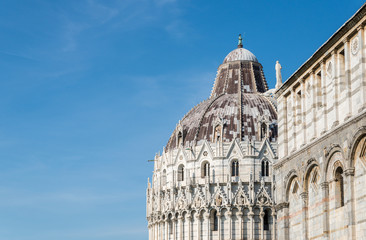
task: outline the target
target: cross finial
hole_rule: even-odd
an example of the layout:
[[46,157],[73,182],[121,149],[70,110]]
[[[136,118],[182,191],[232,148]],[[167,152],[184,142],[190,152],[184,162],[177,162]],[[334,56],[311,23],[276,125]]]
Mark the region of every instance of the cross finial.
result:
[[241,34],[239,34],[238,43],[238,48],[243,48],[242,38]]

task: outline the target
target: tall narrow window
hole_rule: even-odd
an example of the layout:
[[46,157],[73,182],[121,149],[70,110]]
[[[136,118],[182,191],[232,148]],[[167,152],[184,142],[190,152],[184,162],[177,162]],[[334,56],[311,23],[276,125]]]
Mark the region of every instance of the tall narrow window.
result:
[[336,204],[336,208],[344,206],[344,190],[343,175],[342,177],[343,171],[341,167],[339,167],[336,169],[335,176],[335,194]]
[[202,172],[201,177],[203,178],[208,177],[210,174],[210,164],[207,162],[206,162],[202,165],[201,170],[201,174]]
[[267,125],[264,123],[262,123],[261,126],[261,134],[260,139],[262,140],[266,137],[267,129]]
[[322,106],[323,105],[322,100],[322,78],[321,80],[322,76],[322,72],[320,70],[316,75],[316,96],[317,104],[316,102],[317,109],[320,109]]
[[215,210],[213,210],[211,217],[211,227],[212,231],[218,231],[218,220],[217,211]]
[[297,104],[296,109],[297,120],[297,124],[300,124],[302,119],[301,120],[302,110],[301,95],[301,91],[298,91],[296,95]]
[[220,125],[219,125],[215,127],[214,134],[214,141],[218,142],[221,141],[221,131],[222,129]]
[[265,215],[264,213],[263,224],[263,230],[268,230],[266,231],[270,230],[270,221],[269,217],[270,219],[270,214],[268,210],[266,210],[264,211]]
[[232,176],[239,176],[239,167],[238,160],[234,160],[232,163],[231,169],[232,171]]
[[179,132],[177,136],[177,145],[178,147],[183,145],[183,136],[182,132]]
[[184,181],[184,165],[180,165],[178,168],[178,181]]
[[339,57],[340,65],[339,63],[340,69],[340,79],[341,77],[340,82],[341,85],[340,90],[341,92],[346,89],[345,86],[346,88],[345,81],[345,57],[344,50],[340,51],[342,52],[339,52]]
[[165,186],[166,184],[166,171],[164,168],[162,175],[162,185]]
[[269,176],[269,162],[267,160],[263,160],[261,163],[261,175],[264,176]]

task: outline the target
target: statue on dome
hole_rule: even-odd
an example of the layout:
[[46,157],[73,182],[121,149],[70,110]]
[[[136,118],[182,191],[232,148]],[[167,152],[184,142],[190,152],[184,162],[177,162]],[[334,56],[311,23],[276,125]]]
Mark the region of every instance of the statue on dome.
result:
[[282,67],[279,62],[277,59],[275,67],[276,73],[276,80],[277,80],[275,88],[278,89],[281,87],[282,83],[282,78],[281,71]]
[[239,34],[238,47],[239,48],[243,48],[242,38],[241,34]]

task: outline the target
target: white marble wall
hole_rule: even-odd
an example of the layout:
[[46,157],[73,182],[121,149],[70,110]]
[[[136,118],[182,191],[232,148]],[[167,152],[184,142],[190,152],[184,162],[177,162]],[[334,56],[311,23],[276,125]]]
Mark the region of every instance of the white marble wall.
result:
[[[276,177],[277,217],[277,239],[366,239],[366,106],[366,86],[365,69],[366,59],[365,36],[366,10],[362,7],[363,15],[355,17],[342,31],[343,36],[335,40],[331,38],[323,47],[327,49],[323,55],[314,54],[310,63],[304,64],[306,70],[296,74],[289,83],[284,83],[278,94],[278,120],[279,128],[278,147],[279,161],[273,166]],[[339,182],[336,178],[335,170],[340,167],[342,169],[344,205],[339,205]],[[294,190],[296,183],[299,187]]]
[[[182,239],[220,240],[231,239],[273,239],[275,213],[272,183],[273,179],[272,166],[276,159],[277,145],[265,139],[261,142],[251,142],[235,140],[233,142],[219,145],[221,149],[217,149],[217,144],[206,142],[201,146],[191,149],[180,148],[155,157],[154,171],[153,178],[147,189],[147,216],[149,224],[149,240]],[[211,214],[213,210],[217,210],[219,218],[219,227],[218,231],[213,231],[212,226]],[[270,212],[269,220],[269,230],[263,230],[263,220],[261,216],[266,209]],[[239,161],[239,176],[231,177],[231,163],[235,160]],[[262,160],[269,161],[269,176],[262,176],[261,167]],[[202,167],[205,162],[210,163],[210,177],[202,177]],[[180,164],[185,166],[184,181],[178,181],[178,171]],[[249,201],[245,203],[237,203],[241,190]],[[202,204],[197,207],[197,197],[203,195]],[[222,203],[218,204],[216,199],[219,194],[222,198]],[[169,222],[175,226],[169,231]],[[260,202],[261,196],[265,198],[264,202]],[[162,172],[166,172],[165,178]]]

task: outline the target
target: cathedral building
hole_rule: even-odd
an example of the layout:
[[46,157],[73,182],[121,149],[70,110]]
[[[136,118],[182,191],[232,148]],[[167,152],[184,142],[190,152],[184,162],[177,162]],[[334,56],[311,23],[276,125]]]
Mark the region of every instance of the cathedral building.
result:
[[230,52],[219,67],[210,97],[193,108],[179,121],[162,153],[155,156],[153,176],[146,189],[149,240],[167,240],[302,239],[366,239],[366,180],[366,41],[366,4],[300,67],[286,82],[282,84],[280,63],[276,64],[277,80],[276,89],[269,89],[260,63],[254,54],[244,48],[240,36],[237,48]]
[[321,46],[277,91],[279,136],[278,137],[278,158],[273,166],[276,187],[277,239],[366,239],[366,110],[366,44],[365,40],[366,6],[365,5]]

